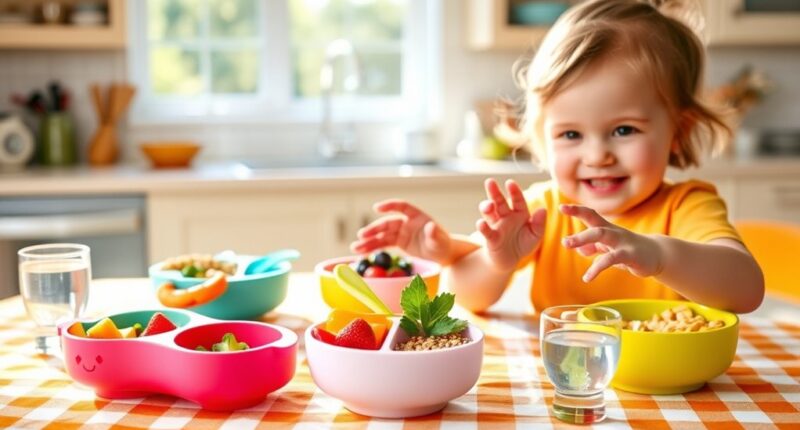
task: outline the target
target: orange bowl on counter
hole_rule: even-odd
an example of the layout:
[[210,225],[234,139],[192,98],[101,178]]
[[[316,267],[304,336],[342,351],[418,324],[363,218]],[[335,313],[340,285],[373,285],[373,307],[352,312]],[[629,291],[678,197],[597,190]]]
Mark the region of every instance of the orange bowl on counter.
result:
[[141,150],[156,168],[171,168],[188,167],[201,148],[201,146],[193,142],[187,141],[154,141],[152,142],[144,142],[140,144]]

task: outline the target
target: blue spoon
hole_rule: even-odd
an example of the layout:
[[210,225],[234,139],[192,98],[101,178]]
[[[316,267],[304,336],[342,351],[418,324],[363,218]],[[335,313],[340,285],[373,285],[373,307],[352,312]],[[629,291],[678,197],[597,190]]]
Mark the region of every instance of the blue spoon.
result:
[[247,275],[267,272],[276,268],[281,262],[288,261],[294,261],[300,257],[300,252],[294,249],[283,249],[265,255],[254,260],[247,265],[244,274]]

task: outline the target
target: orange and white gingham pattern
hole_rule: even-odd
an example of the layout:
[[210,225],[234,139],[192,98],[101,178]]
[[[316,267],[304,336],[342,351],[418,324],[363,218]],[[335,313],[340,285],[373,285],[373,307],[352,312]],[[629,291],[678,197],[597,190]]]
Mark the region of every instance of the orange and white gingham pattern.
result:
[[[209,428],[251,429],[255,428],[438,429],[464,428],[468,429],[555,428],[572,427],[558,421],[548,412],[553,398],[553,388],[544,374],[534,323],[530,317],[494,315],[473,318],[486,334],[484,364],[479,382],[469,393],[453,401],[441,412],[424,417],[402,420],[373,419],[348,412],[339,401],[324,394],[315,386],[306,363],[301,357],[295,377],[289,384],[252,408],[231,412],[209,412],[188,401],[162,395],[139,399],[111,401],[95,397],[93,392],[72,382],[58,359],[33,355],[33,323],[26,317],[20,297],[0,301],[0,428],[26,428],[69,429]],[[729,370],[699,391],[682,395],[660,396],[639,395],[615,390],[606,390],[608,418],[597,428],[708,429],[800,429],[800,326],[745,317],[742,322],[740,339],[735,362]],[[286,314],[276,314],[267,321],[295,329],[301,336],[308,319]]]

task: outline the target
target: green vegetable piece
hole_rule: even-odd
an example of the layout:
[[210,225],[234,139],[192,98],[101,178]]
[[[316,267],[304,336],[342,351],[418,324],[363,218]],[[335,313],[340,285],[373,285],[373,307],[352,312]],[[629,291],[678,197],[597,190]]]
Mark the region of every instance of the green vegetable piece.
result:
[[428,297],[426,284],[420,276],[416,275],[411,282],[401,293],[401,304],[404,314],[400,322],[400,327],[410,336],[422,335],[427,336],[436,336],[459,332],[465,329],[468,324],[465,320],[452,318],[447,315],[454,305],[454,295],[450,293],[441,293],[432,300]]
[[197,351],[207,351],[205,352],[209,351],[201,345],[199,345],[194,349]]
[[137,337],[139,337],[141,334],[143,330],[143,325],[137,322],[131,327],[133,327]]
[[391,315],[394,313],[388,307],[371,289],[361,276],[347,264],[340,264],[334,267],[333,273],[338,285],[345,291],[357,300],[366,306],[375,313],[387,315]]
[[185,277],[193,277],[197,276],[198,272],[198,268],[192,265],[186,265],[188,266],[184,266],[181,270],[181,274]]
[[225,333],[222,338],[221,342],[213,344],[212,347],[212,351],[217,352],[239,351],[248,349],[250,347],[244,342],[238,342],[235,337],[232,333]]

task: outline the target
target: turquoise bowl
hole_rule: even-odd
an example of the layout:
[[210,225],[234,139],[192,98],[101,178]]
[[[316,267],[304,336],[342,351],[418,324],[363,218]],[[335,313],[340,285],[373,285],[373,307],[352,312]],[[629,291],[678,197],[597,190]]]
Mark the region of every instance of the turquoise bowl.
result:
[[520,3],[511,7],[510,18],[512,24],[523,25],[552,25],[570,6],[567,2],[551,1],[530,1],[532,2]]
[[[246,275],[238,274],[228,277],[228,287],[223,294],[211,302],[198,306],[186,308],[187,309],[212,318],[227,320],[240,320],[257,319],[275,308],[282,303],[286,296],[289,276],[292,267],[291,262],[285,261],[280,263],[272,270],[262,273]],[[156,290],[166,282],[172,282],[178,289],[190,287],[204,282],[205,278],[194,278],[186,277],[176,270],[161,270],[162,262],[150,266],[148,273],[153,285]],[[257,256],[237,256],[237,263],[241,269]]]

